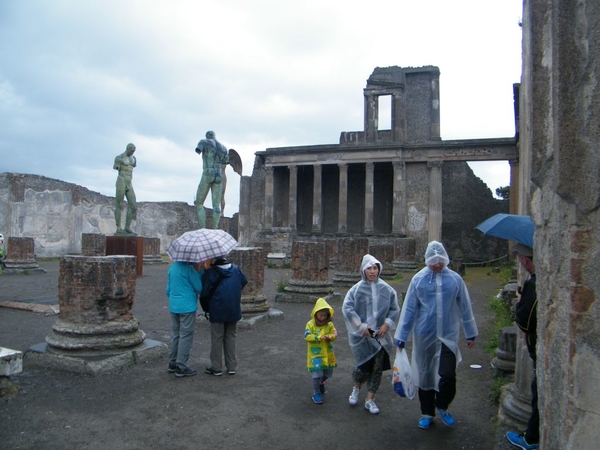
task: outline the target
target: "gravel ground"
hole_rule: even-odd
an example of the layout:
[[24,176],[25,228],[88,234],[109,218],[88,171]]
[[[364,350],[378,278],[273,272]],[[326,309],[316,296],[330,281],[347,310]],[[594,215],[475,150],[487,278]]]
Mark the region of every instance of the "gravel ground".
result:
[[[503,436],[504,430],[497,422],[498,407],[489,400],[495,373],[490,366],[491,357],[484,348],[493,315],[486,307],[489,298],[501,288],[496,279],[488,274],[489,268],[469,268],[465,278],[470,291],[481,336],[472,350],[462,347],[463,361],[457,370],[458,394],[450,409],[458,421],[454,428],[445,427],[437,417],[429,431],[416,427],[420,416],[418,399],[412,401],[396,396],[391,386],[391,372],[386,372],[376,399],[381,412],[375,417],[363,408],[364,392],[357,407],[348,406],[348,399],[352,386],[352,359],[341,314],[341,301],[333,304],[339,337],[334,346],[339,365],[328,385],[323,406],[311,402],[312,386],[305,365],[306,350],[303,332],[313,304],[273,303],[276,292],[276,280],[286,280],[290,275],[287,269],[266,269],[264,292],[272,307],[283,312],[285,319],[238,331],[238,371],[236,375],[211,376],[202,372],[209,360],[209,326],[198,322],[189,366],[198,369],[198,376],[178,379],[166,371],[167,359],[159,359],[110,373],[93,376],[27,367],[26,356],[23,373],[9,377],[18,388],[18,395],[0,398],[0,447],[8,449],[158,449],[237,448],[298,449],[313,446],[336,449],[395,448],[418,449],[512,449]],[[170,321],[164,293],[167,265],[144,267],[144,276],[138,278],[134,314],[148,338],[168,343],[170,335]],[[0,307],[0,346],[25,351],[33,345],[43,343],[58,315]],[[0,302],[10,301],[51,304],[58,293],[58,261],[40,262],[46,274],[0,276]],[[404,292],[412,274],[406,273],[391,284],[400,292]],[[482,369],[471,369],[473,364],[481,365]],[[337,289],[343,296],[346,289]]]

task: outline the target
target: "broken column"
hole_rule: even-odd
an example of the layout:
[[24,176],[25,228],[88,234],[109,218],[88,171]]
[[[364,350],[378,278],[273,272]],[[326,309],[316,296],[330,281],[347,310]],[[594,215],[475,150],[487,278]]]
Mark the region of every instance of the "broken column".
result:
[[54,367],[62,369],[92,373],[119,365],[128,365],[136,363],[143,353],[153,349],[164,350],[166,345],[155,341],[147,341],[145,335],[131,311],[133,306],[136,289],[136,258],[132,256],[107,256],[103,257],[65,256],[60,260],[59,279],[59,319],[46,339],[45,344],[39,344],[31,348],[27,354],[27,359],[44,367]]
[[369,243],[368,238],[340,238],[338,242],[337,250],[338,254],[338,264],[333,279],[333,284],[340,286],[351,286],[361,280],[360,269],[363,256],[369,252]]
[[265,270],[263,249],[259,247],[237,247],[226,257],[229,261],[239,266],[247,277],[248,283],[242,291],[241,305],[242,307],[242,319],[238,324],[242,327],[250,327],[262,321],[275,320],[283,318],[281,311],[272,310],[264,295],[264,272]]
[[322,297],[329,301],[333,299],[333,289],[329,277],[328,266],[330,253],[328,244],[323,241],[294,241],[292,245],[292,259],[291,263],[292,275],[287,286],[285,287],[284,292],[276,295],[275,300],[285,302],[301,302],[314,303],[318,298]]
[[40,268],[35,258],[34,239],[30,237],[7,237],[7,253],[4,261],[5,267],[4,274],[33,273],[46,273],[44,269]]
[[161,254],[160,248],[161,244],[160,242],[160,238],[156,237],[143,237],[143,264],[166,264],[167,262],[162,259]]
[[394,266],[400,271],[416,271],[419,266],[417,265],[415,256],[416,252],[416,243],[414,238],[396,238],[394,241],[395,248],[394,252]]

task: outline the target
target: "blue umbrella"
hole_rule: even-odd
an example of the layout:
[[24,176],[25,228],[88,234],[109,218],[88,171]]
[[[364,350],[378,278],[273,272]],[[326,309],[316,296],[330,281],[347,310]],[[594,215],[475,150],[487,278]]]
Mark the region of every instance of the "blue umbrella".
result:
[[487,235],[498,237],[511,241],[523,244],[533,249],[534,224],[529,216],[508,214],[499,213],[489,218],[475,227]]

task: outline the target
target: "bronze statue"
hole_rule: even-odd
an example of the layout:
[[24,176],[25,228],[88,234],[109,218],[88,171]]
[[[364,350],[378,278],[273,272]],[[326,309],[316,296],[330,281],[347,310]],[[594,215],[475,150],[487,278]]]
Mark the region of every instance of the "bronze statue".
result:
[[[116,234],[121,234],[136,235],[130,228],[132,219],[134,219],[137,208],[136,198],[132,183],[132,176],[133,168],[136,167],[136,159],[133,155],[136,149],[135,144],[129,143],[126,147],[126,151],[115,157],[113,168],[119,172],[116,183],[116,199],[115,218],[117,229]],[[128,208],[125,221],[125,228],[121,229],[121,217],[123,206],[123,198],[127,198]]]
[[204,202],[210,189],[211,193],[213,213],[212,218],[212,225],[214,229],[218,228],[222,212],[221,205],[223,176],[225,167],[229,161],[226,147],[221,144],[216,138],[214,131],[207,131],[204,139],[200,140],[195,150],[197,153],[202,155],[203,163],[203,170],[201,179],[197,190],[195,202],[197,215],[200,228],[206,228],[206,217],[204,207]]

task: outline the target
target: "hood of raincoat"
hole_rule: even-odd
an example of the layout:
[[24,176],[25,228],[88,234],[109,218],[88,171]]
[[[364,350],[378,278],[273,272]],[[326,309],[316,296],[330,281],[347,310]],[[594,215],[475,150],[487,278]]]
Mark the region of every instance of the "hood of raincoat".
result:
[[329,317],[327,321],[328,322],[332,320],[334,314],[334,310],[328,303],[324,298],[318,298],[314,306],[310,317],[316,321],[315,316],[316,313],[321,310],[325,309],[329,310]]
[[439,242],[435,241],[431,241],[428,245],[425,254],[425,264],[429,266],[442,262],[447,266],[450,262],[449,257],[443,245]]
[[382,272],[383,268],[382,264],[373,255],[367,254],[363,256],[361,264],[361,277],[363,281],[368,282],[368,280],[365,274],[366,269],[376,264],[379,268],[379,272],[378,279]]

